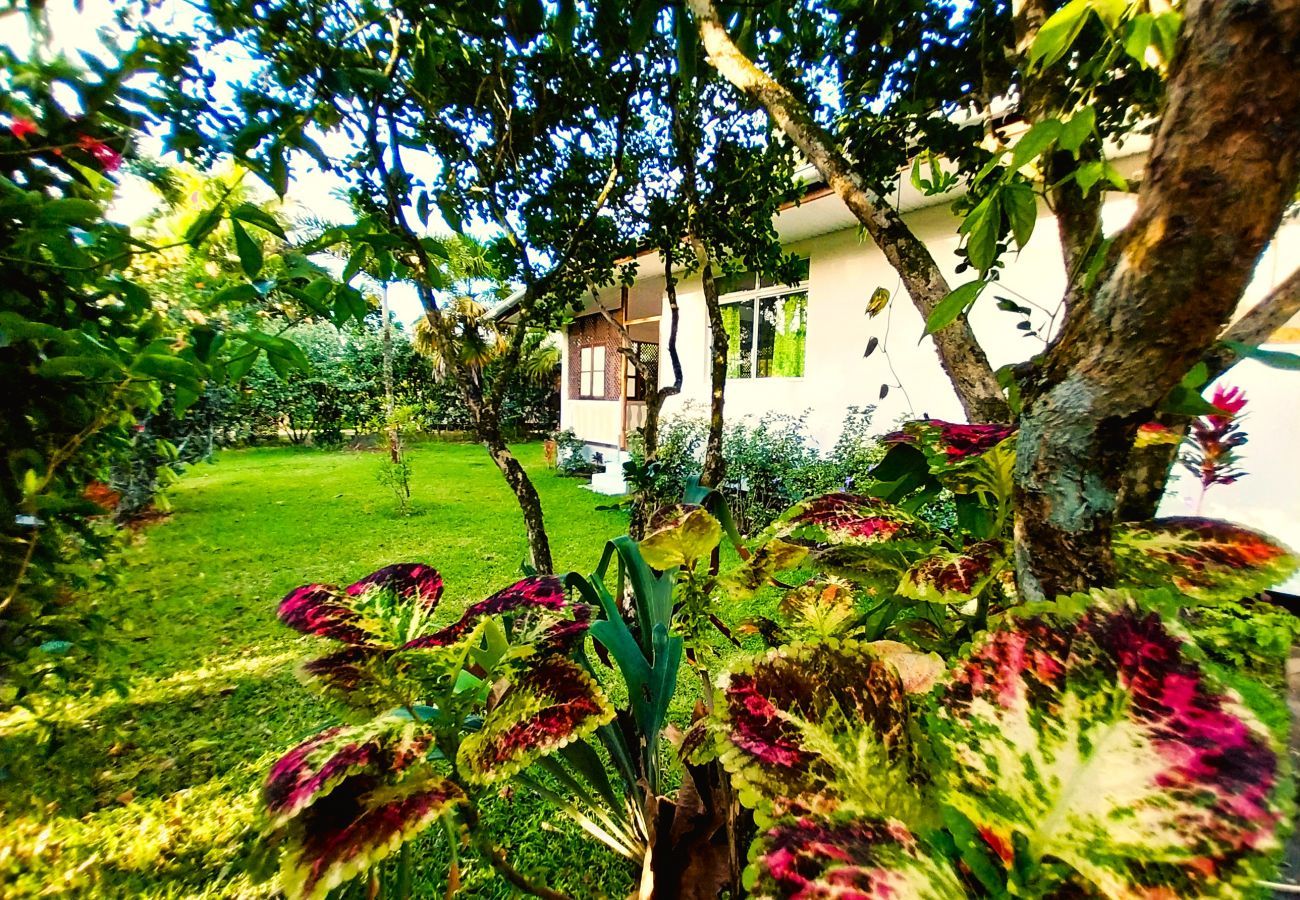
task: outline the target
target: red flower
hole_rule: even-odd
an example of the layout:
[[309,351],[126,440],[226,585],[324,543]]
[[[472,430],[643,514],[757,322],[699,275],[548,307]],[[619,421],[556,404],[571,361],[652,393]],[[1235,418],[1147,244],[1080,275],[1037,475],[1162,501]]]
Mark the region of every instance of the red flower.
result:
[[122,155],[100,139],[87,135],[79,135],[77,141],[78,146],[92,156],[100,165],[103,170],[109,172],[117,170],[122,164]]
[[14,117],[9,126],[9,130],[14,137],[25,142],[28,136],[32,134],[38,133],[39,129],[35,123],[28,119],[20,117]]

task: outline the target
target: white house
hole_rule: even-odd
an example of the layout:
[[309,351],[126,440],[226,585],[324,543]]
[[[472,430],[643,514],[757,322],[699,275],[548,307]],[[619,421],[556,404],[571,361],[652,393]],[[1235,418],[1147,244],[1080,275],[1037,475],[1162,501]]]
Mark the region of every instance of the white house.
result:
[[[808,415],[809,430],[823,448],[833,445],[849,406],[878,405],[874,423],[883,433],[902,416],[964,420],[962,409],[923,330],[923,320],[901,287],[899,277],[837,196],[813,184],[801,202],[779,212],[776,225],[784,246],[806,261],[806,279],[797,286],[765,285],[750,277],[731,280],[722,299],[732,347],[724,410],[729,422],[773,412]],[[1204,511],[1257,526],[1300,547],[1300,486],[1288,438],[1299,426],[1300,373],[1277,371],[1247,360],[1233,369],[1224,380],[1244,387],[1250,399],[1245,427],[1252,439],[1242,452],[1249,475],[1233,486],[1213,488]],[[628,438],[644,421],[643,389],[619,348],[621,337],[592,301],[564,334],[561,422],[611,464],[592,486],[606,492],[622,492],[621,467]],[[972,325],[995,367],[1024,360],[1041,350],[1054,325],[1066,278],[1054,219],[1044,207],[1029,246],[1010,258],[995,289],[987,290],[970,315]],[[669,321],[662,261],[649,252],[638,259],[638,277],[630,288],[606,288],[599,302],[623,322],[638,352],[658,361],[661,380],[673,377],[665,351]],[[710,393],[708,323],[697,276],[678,284],[680,326],[677,344],[684,375],[682,392],[665,403],[664,418],[680,414],[685,404],[706,412]],[[904,181],[896,198],[908,224],[928,245],[954,287],[974,276],[957,273],[958,221],[950,209],[953,196],[927,197]],[[1243,312],[1300,264],[1300,221],[1286,224],[1262,259],[1242,305]],[[1132,196],[1113,194],[1102,212],[1108,234],[1122,226],[1134,210]],[[1032,310],[1027,328],[1021,315],[999,309],[993,298],[1001,296]],[[871,317],[867,305],[878,287],[891,292],[885,311]],[[1116,164],[1128,176],[1138,175],[1144,156],[1131,155]],[[1188,512],[1175,483],[1166,510]],[[1300,329],[1285,328],[1274,338],[1287,343],[1300,341]]]

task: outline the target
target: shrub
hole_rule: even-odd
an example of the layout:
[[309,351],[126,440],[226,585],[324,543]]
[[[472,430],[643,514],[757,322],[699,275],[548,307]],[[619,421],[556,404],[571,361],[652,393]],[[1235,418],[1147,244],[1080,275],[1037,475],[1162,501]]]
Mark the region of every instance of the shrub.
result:
[[[868,473],[884,452],[870,430],[874,407],[849,407],[838,442],[825,457],[819,453],[808,431],[805,416],[766,414],[755,422],[742,421],[729,426],[724,435],[723,447],[727,475],[722,491],[738,527],[747,534],[763,529],[788,507],[802,498],[829,491],[850,489],[853,484],[868,477]],[[631,440],[633,488],[645,491],[653,506],[671,503],[682,496],[692,478],[699,475],[707,434],[707,420],[690,413],[666,418],[661,426],[656,463],[646,468],[640,439]]]

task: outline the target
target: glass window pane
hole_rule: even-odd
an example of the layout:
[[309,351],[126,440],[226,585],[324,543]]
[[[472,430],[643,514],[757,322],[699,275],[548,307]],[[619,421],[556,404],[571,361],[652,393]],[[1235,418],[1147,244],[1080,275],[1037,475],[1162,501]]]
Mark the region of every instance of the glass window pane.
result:
[[588,369],[582,372],[581,379],[580,395],[584,397],[590,397],[592,394],[592,372]]
[[760,320],[758,336],[758,377],[801,377],[804,373],[807,313],[807,294],[802,292],[778,298],[763,298],[760,302]]
[[728,378],[747,378],[753,376],[752,357],[753,331],[753,301],[726,305],[721,308],[724,326],[728,336]]

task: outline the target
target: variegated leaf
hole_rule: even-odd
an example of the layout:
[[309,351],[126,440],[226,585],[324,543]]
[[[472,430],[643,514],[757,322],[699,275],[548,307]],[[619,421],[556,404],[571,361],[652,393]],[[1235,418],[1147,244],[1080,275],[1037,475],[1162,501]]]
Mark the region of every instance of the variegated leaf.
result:
[[900,821],[882,819],[826,820],[805,816],[786,819],[765,829],[750,848],[750,864],[744,875],[752,897],[762,900],[785,900],[789,898],[840,898],[846,900],[956,900],[967,895],[950,864],[930,854]]
[[779,609],[785,621],[783,631],[797,640],[819,640],[829,638],[855,638],[861,630],[858,623],[861,615],[857,607],[857,590],[848,581],[832,576],[824,576],[810,580],[788,592],[782,599]]
[[615,710],[598,684],[580,665],[561,656],[552,655],[523,670],[509,685],[485,716],[481,729],[469,735],[462,741],[457,760],[459,771],[468,779],[479,784],[490,784],[508,777],[574,740],[586,737],[614,718]]
[[1115,528],[1113,544],[1121,581],[1138,586],[1155,588],[1173,586],[1182,593],[1202,602],[1240,599],[1277,586],[1296,572],[1298,561],[1294,553],[1275,539],[1246,527],[1219,520],[1191,517],[1169,517],[1138,524],[1126,524]]
[[264,787],[263,796],[272,829],[282,826],[333,790],[346,779],[363,774],[372,779],[393,777],[422,760],[432,745],[431,733],[409,718],[387,715],[358,726],[336,726],[323,730],[288,752],[272,767]]
[[277,612],[278,618],[286,625],[302,633],[324,637],[350,644],[368,644],[372,637],[361,625],[361,617],[350,601],[347,594],[332,586],[319,584],[309,584],[293,589],[282,599]]
[[940,743],[951,756],[945,800],[977,826],[992,847],[1024,846],[1032,864],[1050,862],[1034,871],[1038,892],[1089,890],[1108,897],[1240,896],[1251,875],[1243,861],[1276,846],[1279,811],[1272,797],[1278,782],[1278,760],[1263,726],[1230,694],[1210,683],[1155,614],[1125,610],[1087,613],[1072,624],[1033,618],[989,635],[956,670],[935,723]]
[[335,887],[369,870],[444,814],[467,801],[462,789],[423,764],[390,781],[360,775],[347,779],[296,818],[286,830],[280,885],[289,900],[319,900]]
[[951,604],[965,603],[979,595],[993,578],[1001,571],[1007,562],[1005,545],[995,541],[983,541],[958,552],[939,550],[912,565],[900,581],[897,593],[901,596],[924,602]]
[[885,436],[882,441],[886,443],[908,443],[920,447],[932,461],[940,466],[956,463],[982,455],[1015,433],[1015,427],[998,423],[953,423],[935,419],[927,419],[906,423],[901,430]]
[[582,639],[589,624],[590,610],[586,605],[568,600],[562,581],[554,576],[531,576],[467,607],[459,620],[451,625],[408,642],[402,649],[415,649],[446,646],[456,643],[488,617],[503,616],[510,620],[512,627],[512,639],[519,643],[532,642],[538,652],[567,652]]
[[744,561],[720,579],[720,584],[734,600],[748,599],[769,583],[780,572],[795,568],[807,557],[808,551],[804,548],[779,539],[772,539],[761,545]]
[[645,561],[654,568],[664,570],[682,566],[691,567],[699,560],[708,556],[721,541],[722,527],[718,520],[701,506],[690,504],[678,504],[657,510],[648,525],[648,533],[638,546]]
[[442,595],[444,587],[443,580],[439,572],[431,567],[420,563],[399,563],[382,568],[348,586],[345,592],[354,596],[374,589],[391,591],[403,599],[413,599],[432,611],[437,605]]
[[744,662],[718,679],[720,756],[745,805],[766,810],[802,809],[822,814],[838,811],[868,816],[890,815],[910,821],[924,818],[921,799],[914,783],[913,753],[908,733],[909,705],[896,669],[858,641],[833,641],[789,645]]

